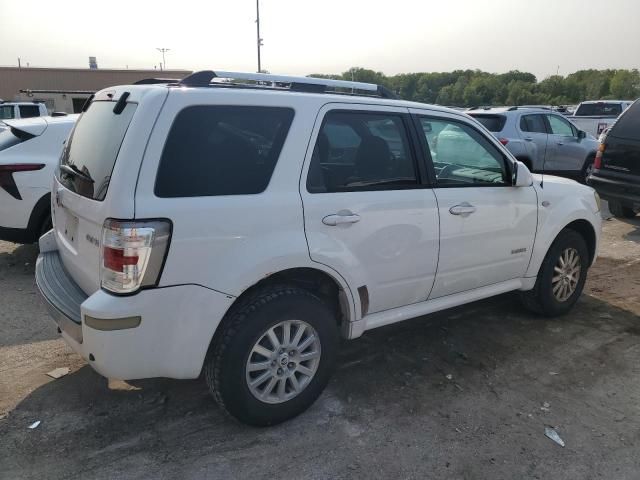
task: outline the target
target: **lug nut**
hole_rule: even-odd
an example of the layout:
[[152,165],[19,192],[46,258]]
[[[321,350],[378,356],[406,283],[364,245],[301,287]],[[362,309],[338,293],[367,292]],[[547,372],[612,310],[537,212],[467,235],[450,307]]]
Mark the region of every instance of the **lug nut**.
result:
[[278,375],[282,375],[283,373],[283,372],[282,368],[278,368],[277,373]]
[[289,356],[294,356],[296,352],[294,351],[296,350],[292,350],[289,352]]
[[291,362],[288,364],[288,368],[291,369],[293,369],[295,365],[293,364],[295,363]]
[[275,366],[276,365],[276,361],[274,360],[271,362],[271,366]]

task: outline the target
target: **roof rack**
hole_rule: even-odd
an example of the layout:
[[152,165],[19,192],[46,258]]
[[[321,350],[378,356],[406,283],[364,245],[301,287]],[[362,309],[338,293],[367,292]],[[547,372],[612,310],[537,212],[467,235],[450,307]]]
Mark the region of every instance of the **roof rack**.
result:
[[553,109],[547,106],[539,106],[531,105],[529,106],[525,105],[523,106],[515,106],[509,107],[507,111],[514,111],[520,109],[534,109],[547,110],[551,111]]
[[135,85],[139,85],[160,84],[174,84],[180,82],[180,80],[178,79],[160,78],[147,78],[136,81],[132,84]]
[[251,73],[207,70],[196,72],[180,80],[178,84],[184,86],[199,87],[229,85],[236,85],[238,80],[246,82],[255,82],[254,85],[280,88],[284,88],[288,85],[288,91],[318,93],[338,93],[354,95],[365,95],[391,99],[400,99],[397,95],[382,85],[367,83],[309,77],[286,76],[260,73]]

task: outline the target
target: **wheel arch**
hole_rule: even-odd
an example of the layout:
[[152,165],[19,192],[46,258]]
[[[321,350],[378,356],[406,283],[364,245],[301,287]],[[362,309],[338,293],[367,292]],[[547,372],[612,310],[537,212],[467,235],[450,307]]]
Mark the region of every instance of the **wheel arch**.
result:
[[40,229],[44,220],[51,215],[51,193],[48,192],[39,199],[34,206],[30,216],[27,229],[30,240],[34,242],[38,240]]
[[589,254],[589,264],[591,265],[595,259],[597,245],[596,234],[594,227],[590,222],[584,219],[579,219],[573,221],[564,227],[561,231],[567,229],[573,230],[582,236],[587,246]]
[[256,291],[272,285],[279,285],[286,284],[296,286],[309,292],[321,298],[336,314],[337,323],[343,334],[347,335],[350,323],[358,318],[361,308],[357,308],[354,299],[354,295],[346,282],[336,273],[332,273],[316,266],[303,266],[290,268],[270,273],[248,287],[236,298],[227,311],[225,318],[232,311],[240,305]]

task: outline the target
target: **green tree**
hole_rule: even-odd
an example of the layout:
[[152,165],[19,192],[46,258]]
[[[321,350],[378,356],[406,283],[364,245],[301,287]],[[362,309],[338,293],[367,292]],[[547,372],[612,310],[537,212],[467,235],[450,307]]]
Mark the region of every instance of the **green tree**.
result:
[[637,99],[640,95],[640,74],[637,69],[631,71],[627,70],[618,70],[611,79],[610,84],[610,93],[613,98],[620,99]]

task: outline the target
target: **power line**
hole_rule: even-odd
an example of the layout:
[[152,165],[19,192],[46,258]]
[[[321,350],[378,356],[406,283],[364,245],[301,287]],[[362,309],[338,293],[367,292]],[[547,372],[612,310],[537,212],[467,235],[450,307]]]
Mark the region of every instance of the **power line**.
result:
[[166,68],[165,53],[171,50],[168,48],[157,48],[155,49],[162,53],[162,63],[160,67],[161,70],[166,70]]

